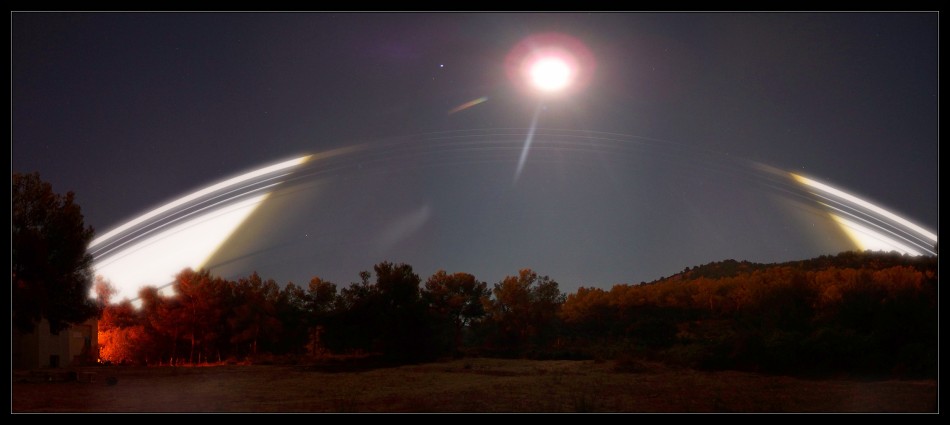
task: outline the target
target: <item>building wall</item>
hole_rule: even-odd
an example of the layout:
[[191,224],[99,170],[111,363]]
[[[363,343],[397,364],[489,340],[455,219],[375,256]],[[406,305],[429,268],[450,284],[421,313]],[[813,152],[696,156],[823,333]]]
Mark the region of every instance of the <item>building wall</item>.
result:
[[12,342],[12,361],[14,369],[27,369],[50,368],[76,366],[87,362],[96,360],[98,351],[97,331],[97,319],[93,318],[83,323],[73,325],[55,335],[50,334],[48,321],[44,319],[38,323],[33,333],[21,333],[14,328]]
[[22,333],[14,327],[12,338],[12,361],[14,369],[33,369],[39,367],[39,355],[38,351],[39,347],[37,332],[41,330],[39,329],[32,333]]

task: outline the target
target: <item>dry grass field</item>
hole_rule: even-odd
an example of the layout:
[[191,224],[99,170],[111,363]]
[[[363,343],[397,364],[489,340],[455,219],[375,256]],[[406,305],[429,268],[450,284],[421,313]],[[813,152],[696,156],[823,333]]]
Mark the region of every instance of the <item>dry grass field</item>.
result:
[[594,412],[648,413],[653,412],[771,412],[794,413],[817,412],[869,412],[938,413],[938,388],[936,380],[870,380],[836,379],[814,380],[728,371],[704,372],[650,363],[624,364],[622,368],[612,361],[541,361],[474,358],[407,366],[332,373],[303,365],[175,367],[102,367],[74,370],[79,378],[32,372],[13,372],[11,413],[52,412],[88,413],[111,412],[157,413],[192,412],[258,413],[303,412],[315,413],[408,412],[438,413],[541,412],[587,413]]

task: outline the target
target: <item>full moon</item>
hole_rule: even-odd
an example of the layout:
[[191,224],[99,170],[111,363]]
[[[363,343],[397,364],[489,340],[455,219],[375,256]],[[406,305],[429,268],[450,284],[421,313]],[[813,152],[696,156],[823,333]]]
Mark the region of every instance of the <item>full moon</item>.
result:
[[565,61],[558,58],[543,58],[534,63],[531,67],[529,73],[532,84],[537,88],[546,92],[558,91],[566,87],[570,84],[573,75],[571,68]]
[[583,89],[590,80],[596,65],[593,56],[583,43],[573,37],[558,33],[542,33],[527,37],[514,46],[506,56],[505,65],[508,76],[516,87],[530,94],[539,95],[548,98],[569,96]]

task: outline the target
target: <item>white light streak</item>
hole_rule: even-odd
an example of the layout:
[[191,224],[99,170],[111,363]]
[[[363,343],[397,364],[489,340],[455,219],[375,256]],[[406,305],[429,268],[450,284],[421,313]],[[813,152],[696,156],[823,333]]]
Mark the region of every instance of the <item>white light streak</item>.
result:
[[824,202],[818,202],[827,208],[849,216],[866,224],[866,226],[833,213],[828,214],[861,250],[897,251],[903,254],[916,255],[935,254],[927,242],[937,243],[937,235],[906,219],[858,197],[831,186],[790,172],[794,180],[814,190],[813,195],[843,207],[838,208]]
[[517,182],[524,166],[537,127],[537,123],[542,109],[542,105],[539,105],[534,114],[525,142],[525,144],[521,153],[515,174],[514,181]]
[[867,227],[863,226],[834,214],[829,214],[835,220],[854,242],[858,244],[861,250],[883,251],[886,252],[896,251],[902,254],[906,254],[918,256],[923,255],[920,252],[893,239],[886,236],[879,232]]
[[105,241],[119,234],[153,218],[161,214],[217,191],[259,177],[278,171],[294,167],[301,164],[307,160],[310,156],[304,156],[249,172],[213,185],[178,199],[153,210],[114,229],[95,239],[90,243],[89,248],[92,248]]
[[802,176],[792,173],[793,177],[798,181],[804,184],[848,201],[852,203],[863,207],[913,230],[926,237],[932,242],[937,242],[937,235],[897,215],[857,197],[830,186]]
[[96,275],[102,276],[112,283],[117,291],[114,301],[137,298],[139,290],[145,286],[159,287],[174,281],[174,276],[186,268],[199,269],[218,248],[269,195],[265,194],[215,209],[165,230],[122,250],[119,260],[94,265]]
[[[264,167],[220,182],[186,195],[127,222],[94,240],[89,247],[99,246],[99,252],[94,254],[93,272],[112,284],[117,291],[114,302],[138,298],[138,292],[145,286],[163,287],[174,280],[175,275],[187,268],[200,269],[220,247],[268,197],[271,192],[290,172],[281,173],[307,161],[315,155],[308,155]],[[336,150],[317,155],[330,156],[349,150]]]

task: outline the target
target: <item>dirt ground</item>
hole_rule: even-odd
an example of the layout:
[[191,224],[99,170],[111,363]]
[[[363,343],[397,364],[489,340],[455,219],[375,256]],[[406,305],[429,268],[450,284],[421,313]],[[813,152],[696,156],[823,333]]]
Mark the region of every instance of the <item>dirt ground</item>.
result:
[[212,412],[228,413],[415,412],[419,413],[562,412],[571,413],[604,412],[632,413],[741,412],[797,413],[818,412],[911,413],[938,413],[938,386],[936,380],[870,380],[848,379],[814,380],[727,371],[704,372],[645,363],[639,368],[618,370],[612,362],[506,360],[481,358],[337,373],[306,365],[282,366],[130,367],[118,366],[38,371],[13,371],[11,411],[17,413],[107,413],[114,412],[153,413]]

